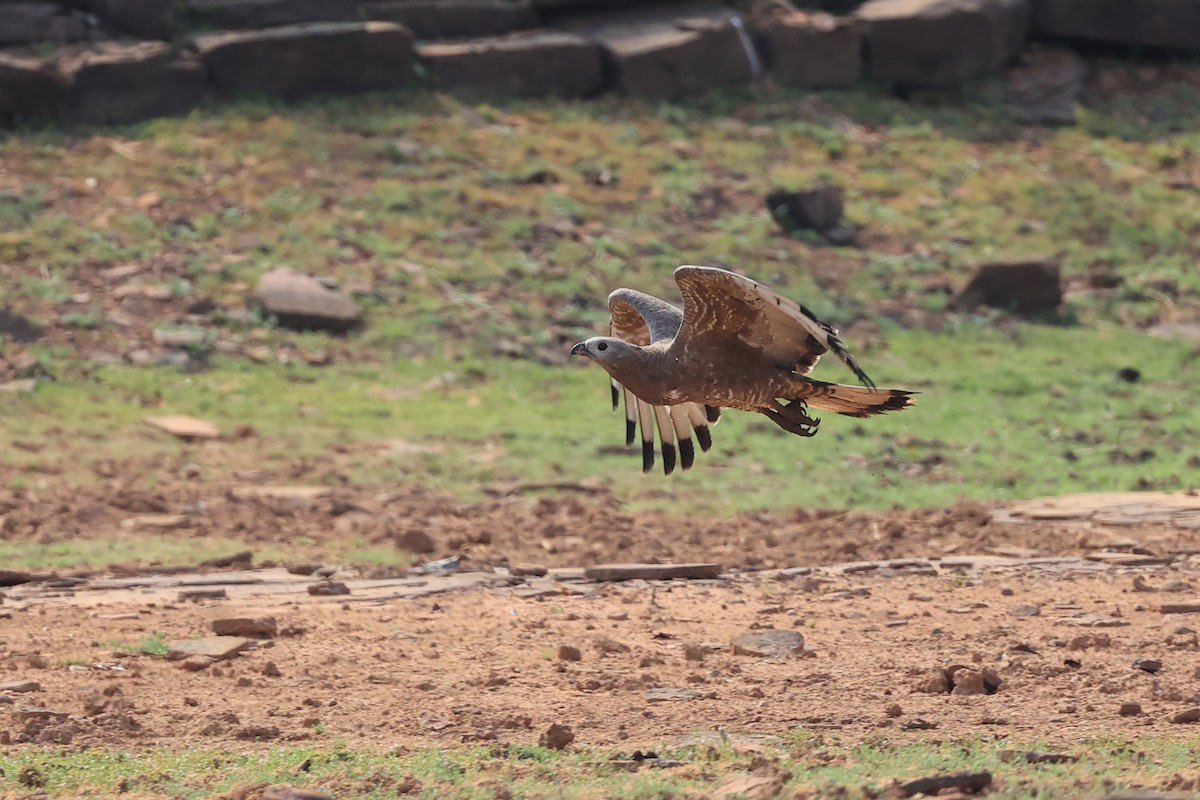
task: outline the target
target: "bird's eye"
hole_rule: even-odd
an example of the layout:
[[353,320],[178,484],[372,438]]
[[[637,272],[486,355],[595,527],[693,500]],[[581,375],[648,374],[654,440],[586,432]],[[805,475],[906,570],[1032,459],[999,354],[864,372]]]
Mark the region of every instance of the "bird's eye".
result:
[[604,351],[608,349],[608,344],[603,342],[596,345],[598,351]]

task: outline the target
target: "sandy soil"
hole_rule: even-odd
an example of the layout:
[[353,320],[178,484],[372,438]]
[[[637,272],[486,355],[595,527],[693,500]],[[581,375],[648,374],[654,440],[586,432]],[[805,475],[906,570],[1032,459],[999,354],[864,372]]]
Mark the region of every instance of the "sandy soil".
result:
[[[385,570],[328,569],[351,593],[338,596],[310,595],[306,587],[318,580],[262,564],[251,570],[118,568],[8,587],[0,608],[0,741],[123,747],[344,739],[378,748],[493,740],[534,744],[553,722],[571,727],[579,744],[658,748],[678,736],[719,729],[776,734],[796,727],[862,738],[876,732],[913,739],[984,732],[1025,740],[1068,741],[1094,734],[1182,733],[1174,716],[1200,706],[1200,612],[1169,613],[1171,604],[1199,603],[1200,565],[1195,539],[1200,497],[1160,494],[1096,496],[993,508],[971,505],[945,511],[831,515],[765,514],[718,522],[618,512],[597,496],[513,497],[467,506],[420,494],[362,497],[348,491],[255,495],[242,486],[200,499],[196,489],[166,487],[160,494],[96,490],[58,496],[11,492],[0,497],[0,529],[9,537],[33,536],[74,521],[80,535],[151,514],[184,516],[163,537],[236,533],[249,542],[304,534],[321,544],[362,529],[398,539],[423,530],[431,537],[429,558],[463,553],[458,575],[389,576]],[[227,660],[171,659],[121,651],[159,631],[167,641],[211,634],[214,619],[274,617],[277,632]],[[583,579],[578,568],[609,561],[719,562],[723,576],[706,580],[599,582]],[[730,646],[737,635],[770,629],[801,633],[803,652],[763,658]],[[550,567],[547,577],[516,578],[505,566]],[[181,600],[179,592],[224,589],[221,599]],[[1157,673],[1132,666],[1138,658],[1162,661]],[[867,559],[910,559],[901,563],[844,564]],[[34,681],[32,692],[7,683]]]

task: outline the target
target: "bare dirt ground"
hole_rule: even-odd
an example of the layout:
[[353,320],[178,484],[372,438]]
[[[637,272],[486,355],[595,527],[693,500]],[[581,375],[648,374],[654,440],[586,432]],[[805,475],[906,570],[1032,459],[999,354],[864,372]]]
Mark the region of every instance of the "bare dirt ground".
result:
[[[878,733],[917,740],[983,732],[1027,741],[1182,732],[1176,717],[1200,706],[1198,497],[1181,494],[1113,495],[923,512],[758,514],[717,521],[619,511],[602,495],[510,496],[470,506],[423,494],[368,495],[353,490],[275,491],[236,486],[216,490],[180,482],[150,493],[114,486],[68,492],[11,491],[0,495],[0,528],[8,538],[87,534],[157,524],[166,536],[228,535],[255,544],[309,536],[315,551],[349,534],[419,544],[415,531],[430,535],[428,559],[462,554],[458,573],[409,576],[401,569],[328,568],[350,594],[322,597],[307,590],[319,577],[290,574],[279,565],[174,570],[130,564],[9,586],[0,605],[1,741],[82,746],[221,746],[228,743],[335,740],[383,748],[480,741],[535,743],[553,722],[572,728],[578,744],[656,747],[701,730],[776,734],[797,728],[863,737]],[[166,642],[210,636],[215,619],[268,616],[276,621],[276,633],[227,660],[171,659],[124,652],[159,633]],[[580,567],[610,562],[719,562],[721,578],[698,580],[599,582],[582,578]],[[801,633],[804,651],[772,657],[749,655],[730,645],[739,634],[770,629]],[[546,577],[515,577],[506,567],[548,567]],[[188,601],[180,592],[224,589],[224,597]]]

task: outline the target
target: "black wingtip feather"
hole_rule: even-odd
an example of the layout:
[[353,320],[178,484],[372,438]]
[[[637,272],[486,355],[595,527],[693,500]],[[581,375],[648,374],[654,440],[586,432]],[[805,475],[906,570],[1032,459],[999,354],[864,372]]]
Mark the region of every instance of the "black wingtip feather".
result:
[[707,426],[700,426],[694,428],[697,441],[702,451],[706,452],[711,448],[712,444],[711,434]]
[[655,460],[655,450],[653,440],[643,440],[642,444],[643,466],[643,473],[649,473],[653,468]]
[[694,446],[691,438],[684,438],[679,440],[680,465],[681,469],[686,471],[693,465],[695,453]]
[[669,443],[663,443],[662,447],[663,463],[663,467],[664,475],[669,475],[674,471],[677,461],[676,445]]

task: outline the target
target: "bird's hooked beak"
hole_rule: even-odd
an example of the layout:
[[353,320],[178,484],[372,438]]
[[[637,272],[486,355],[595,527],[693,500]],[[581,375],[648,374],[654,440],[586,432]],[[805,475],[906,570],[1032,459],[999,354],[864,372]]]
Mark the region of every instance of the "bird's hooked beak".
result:
[[586,356],[590,355],[585,342],[580,342],[573,346],[570,352],[570,356],[576,356],[581,355]]

